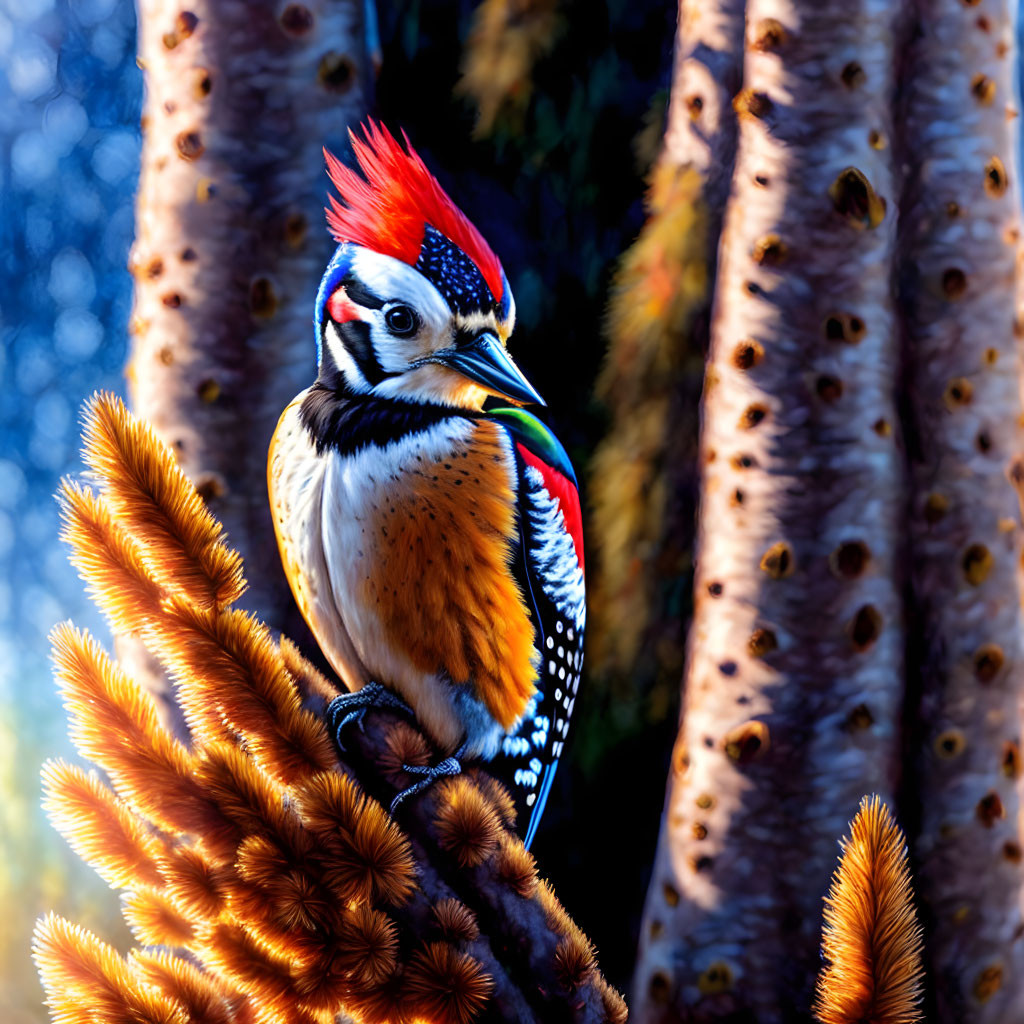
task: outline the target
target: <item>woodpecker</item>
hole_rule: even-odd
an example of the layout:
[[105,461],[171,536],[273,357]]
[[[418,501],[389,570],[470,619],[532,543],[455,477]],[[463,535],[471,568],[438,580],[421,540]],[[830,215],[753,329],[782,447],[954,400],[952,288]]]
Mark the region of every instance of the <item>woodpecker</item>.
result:
[[329,176],[341,199],[330,196],[326,221],[338,246],[321,281],[314,313],[319,375],[283,412],[271,442],[267,478],[279,549],[292,592],[320,647],[350,692],[335,699],[327,714],[342,744],[341,728],[375,703],[406,707],[446,757],[406,793],[460,769],[462,758],[484,759],[514,794],[526,845],[533,841],[567,735],[582,668],[585,609],[582,521],[576,479],[565,450],[545,424],[521,406],[545,403],[506,352],[516,310],[501,263],[478,231],[453,203],[405,137],[402,145],[382,126],[370,120],[351,141],[361,174],[325,153]]

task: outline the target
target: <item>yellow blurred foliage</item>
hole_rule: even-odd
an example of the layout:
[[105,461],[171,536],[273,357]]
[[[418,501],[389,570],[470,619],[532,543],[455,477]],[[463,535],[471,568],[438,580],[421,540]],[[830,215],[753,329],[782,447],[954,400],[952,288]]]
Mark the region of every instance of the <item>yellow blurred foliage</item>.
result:
[[[676,486],[694,464],[699,390],[705,355],[692,340],[693,321],[707,303],[706,216],[702,199],[703,178],[697,170],[662,159],[652,171],[647,202],[649,215],[638,239],[622,258],[614,283],[607,322],[608,354],[596,390],[613,415],[611,429],[595,455],[591,477],[594,535],[599,541],[598,567],[590,593],[595,638],[587,655],[599,673],[634,677],[641,655],[655,664],[642,673],[675,689],[682,664],[682,610],[667,607],[662,585],[686,580],[690,562],[690,537],[683,537],[669,509],[681,510]],[[692,517],[692,503],[683,502],[681,512]]]
[[520,119],[525,111],[532,94],[532,71],[538,59],[550,51],[563,27],[563,20],[558,11],[558,0],[484,0],[476,12],[465,52],[462,77],[456,87],[456,92],[472,99],[480,112],[475,132],[479,138],[490,134],[499,118]]

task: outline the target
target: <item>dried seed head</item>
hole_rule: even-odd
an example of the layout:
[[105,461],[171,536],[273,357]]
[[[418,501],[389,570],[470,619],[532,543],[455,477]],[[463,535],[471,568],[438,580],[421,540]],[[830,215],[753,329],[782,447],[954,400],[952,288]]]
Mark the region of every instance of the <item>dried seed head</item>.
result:
[[905,839],[884,804],[876,797],[865,797],[851,827],[850,838],[843,841],[843,852],[825,903],[822,953],[827,962],[819,977],[815,1014],[820,1024],[852,1024],[856,1021],[873,1019],[910,1024],[920,1020],[919,1005],[922,979],[921,930],[915,917]]
[[398,790],[405,788],[409,783],[410,777],[403,766],[425,766],[430,762],[432,755],[430,746],[420,732],[408,723],[403,721],[397,721],[387,727],[385,738],[385,748],[380,754],[379,763],[383,772],[391,784]]
[[596,968],[595,953],[592,944],[580,931],[574,931],[561,939],[555,951],[554,960],[555,975],[567,990],[576,991],[593,978]]
[[414,955],[405,972],[403,985],[407,1001],[415,1016],[421,1016],[438,1024],[468,1024],[476,1018],[490,997],[494,982],[474,958],[445,943],[435,942],[428,945]]
[[351,957],[353,964],[351,969],[353,978],[359,985],[372,986],[381,984],[392,974],[396,966],[399,949],[398,929],[394,922],[381,912],[364,904],[356,907],[346,919],[342,932],[347,957]]
[[479,929],[475,915],[472,910],[456,899],[450,898],[441,901],[432,908],[440,935],[445,941],[455,945],[471,943],[479,937]]
[[481,770],[473,775],[474,780],[481,791],[494,807],[504,826],[509,829],[514,829],[517,817],[515,803],[513,799],[506,788],[492,776]]
[[519,839],[512,835],[506,834],[501,837],[500,847],[495,862],[495,870],[499,878],[507,884],[520,896],[527,899],[532,898],[537,889],[538,879],[535,860]]
[[494,807],[474,783],[464,776],[458,776],[439,788],[439,800],[435,821],[441,846],[453,854],[462,867],[473,867],[483,862],[496,850],[502,831],[501,821]]
[[625,1002],[621,994],[609,985],[599,974],[595,981],[602,1000],[603,1009],[607,1018],[607,1024],[627,1024],[628,1018],[628,1010]]

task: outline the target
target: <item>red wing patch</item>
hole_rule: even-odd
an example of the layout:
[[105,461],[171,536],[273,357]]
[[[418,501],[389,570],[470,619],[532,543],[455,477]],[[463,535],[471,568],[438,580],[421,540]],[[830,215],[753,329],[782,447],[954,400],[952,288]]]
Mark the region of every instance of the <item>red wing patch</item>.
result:
[[580,570],[584,569],[582,518],[578,492],[572,481],[531,452],[521,443],[517,442],[516,447],[525,463],[537,469],[541,474],[549,494],[556,499],[562,512],[566,527],[572,538]]

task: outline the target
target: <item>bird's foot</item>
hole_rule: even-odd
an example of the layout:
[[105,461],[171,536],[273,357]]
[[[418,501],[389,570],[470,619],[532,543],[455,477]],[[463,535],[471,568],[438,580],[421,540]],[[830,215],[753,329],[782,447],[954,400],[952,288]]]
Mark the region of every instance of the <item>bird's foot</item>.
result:
[[438,779],[457,775],[462,772],[462,765],[457,756],[449,756],[434,765],[422,766],[406,764],[402,766],[404,771],[413,775],[421,776],[417,782],[398,793],[394,798],[390,806],[390,812],[393,816],[400,804],[410,797],[420,792]]
[[[346,749],[342,736],[346,728],[354,723],[363,732],[363,721],[368,710],[375,708],[389,709],[402,712],[415,722],[415,716],[411,708],[397,696],[377,682],[370,682],[357,691],[338,695],[329,704],[325,713],[326,722],[335,745],[342,754]],[[434,765],[420,765],[402,764],[403,771],[419,777],[415,783],[397,794],[390,805],[392,815],[403,801],[420,792],[439,779],[460,774],[462,770],[460,759],[463,752],[461,747],[453,756],[446,757]]]
[[360,689],[352,692],[339,695],[333,699],[327,708],[325,716],[331,735],[339,751],[344,753],[346,748],[341,735],[347,727],[354,723],[363,731],[365,714],[370,708],[380,708],[396,710],[414,718],[411,708],[402,700],[377,682],[369,682]]

